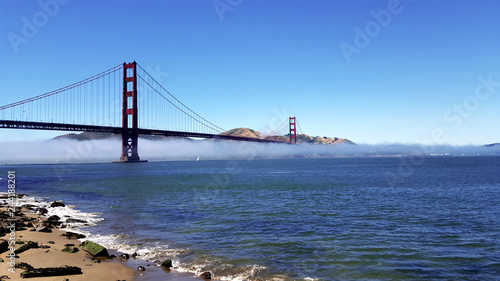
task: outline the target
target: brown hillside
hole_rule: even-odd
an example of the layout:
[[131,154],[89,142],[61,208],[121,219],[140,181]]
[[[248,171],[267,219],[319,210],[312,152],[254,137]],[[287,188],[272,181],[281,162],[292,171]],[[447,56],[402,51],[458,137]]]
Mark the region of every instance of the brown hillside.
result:
[[256,138],[260,138],[260,132],[252,130],[253,129],[243,128],[237,128],[230,130],[223,133],[220,135],[225,135],[241,137]]

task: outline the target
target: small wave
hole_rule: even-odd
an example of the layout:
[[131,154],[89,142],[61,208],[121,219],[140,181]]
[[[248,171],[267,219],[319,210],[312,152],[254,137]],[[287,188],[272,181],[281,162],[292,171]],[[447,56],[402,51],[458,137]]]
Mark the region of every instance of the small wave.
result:
[[16,204],[18,208],[24,205],[31,205],[37,208],[45,208],[48,212],[42,216],[45,217],[49,217],[55,215],[61,218],[60,220],[63,224],[64,228],[61,229],[66,230],[75,230],[75,228],[83,227],[88,226],[95,226],[99,222],[103,220],[103,218],[99,217],[100,213],[89,213],[78,210],[72,205],[66,205],[63,207],[50,207],[51,202],[46,201],[46,199],[30,196],[26,196],[22,198],[18,198]]
[[[90,240],[107,248],[130,254],[137,253],[137,258],[155,263],[159,266],[167,259],[171,260],[176,271],[190,273],[198,276],[204,272],[210,271],[217,280],[230,281],[243,281],[259,275],[265,271],[268,267],[255,264],[254,265],[238,266],[223,261],[217,258],[204,255],[188,248],[181,249],[172,247],[163,241],[152,241],[149,239],[138,240],[126,234],[112,234],[106,235],[93,233],[87,230],[89,226],[94,226],[104,220],[99,213],[91,213],[83,212],[77,209],[72,205],[67,205],[64,207],[50,207],[51,202],[49,198],[42,198],[30,196],[16,199],[16,207],[21,207],[25,205],[31,205],[33,209],[44,208],[49,211],[43,217],[48,217],[55,215],[61,217],[60,221],[64,223],[61,230],[84,234],[87,237],[79,240],[81,241]],[[284,281],[291,281],[289,277],[273,275],[261,280]],[[318,279],[306,278],[299,281],[315,281]],[[7,204],[7,199],[0,199],[0,202]],[[70,218],[74,220],[69,222],[65,221]],[[0,192],[0,195],[8,193]]]

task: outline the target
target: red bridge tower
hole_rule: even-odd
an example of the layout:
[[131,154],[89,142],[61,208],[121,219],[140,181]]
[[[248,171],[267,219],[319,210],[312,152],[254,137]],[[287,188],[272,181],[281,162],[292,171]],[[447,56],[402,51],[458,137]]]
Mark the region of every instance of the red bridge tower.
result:
[[296,144],[296,118],[294,117],[289,117],[289,143],[292,144]]
[[[135,61],[131,63],[123,63],[123,86],[122,95],[123,99],[122,108],[122,153],[119,162],[147,162],[145,161],[141,161],[138,152],[138,117],[137,94],[137,80],[136,63]],[[129,76],[129,72],[131,72],[131,76]],[[127,70],[131,69],[131,71]]]

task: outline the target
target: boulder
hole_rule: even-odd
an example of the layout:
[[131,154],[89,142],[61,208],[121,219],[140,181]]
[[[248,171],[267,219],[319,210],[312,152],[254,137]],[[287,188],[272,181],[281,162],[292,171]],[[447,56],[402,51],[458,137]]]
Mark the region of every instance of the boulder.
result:
[[61,235],[61,236],[65,236],[69,239],[81,239],[86,238],[86,236],[82,234],[72,232],[68,231],[62,234]]
[[15,263],[15,268],[19,268],[27,270],[32,269],[33,269],[33,265],[32,267],[30,264],[23,262],[17,262],[19,263]]
[[59,221],[61,218],[60,217],[56,215],[54,215],[50,216],[48,219],[47,217],[47,222],[54,221]]
[[48,210],[46,208],[40,207],[41,208],[36,208],[35,211],[35,213],[42,215],[48,213]]
[[81,268],[73,266],[61,266],[63,267],[41,268],[33,268],[25,271],[21,273],[21,278],[43,277],[60,276],[69,275],[82,274],[82,272]]
[[137,269],[139,271],[145,271],[145,267],[141,266],[138,266]]
[[169,269],[173,267],[172,262],[170,259],[168,259],[164,261],[161,265],[161,266],[166,268]]
[[61,201],[55,201],[51,203],[50,207],[65,207],[65,204]]
[[29,241],[27,243],[23,244],[15,250],[15,254],[18,254],[23,252],[32,248],[38,248],[38,244],[37,242]]
[[210,272],[205,272],[201,274],[200,277],[206,280],[211,280],[212,278],[212,273]]
[[65,220],[67,221],[65,222],[70,223],[88,223],[87,221],[79,219],[69,218]]
[[9,249],[9,245],[7,240],[1,239],[0,240],[0,254],[5,252]]
[[91,255],[95,257],[109,257],[109,255],[105,247],[91,241],[87,240],[88,241],[83,242],[80,246],[82,249]]
[[130,258],[129,254],[123,253],[125,254],[120,255],[121,260],[122,259],[125,259],[126,260]]
[[80,250],[76,247],[71,246],[67,246],[61,251],[69,253],[75,253],[79,251]]
[[22,209],[29,210],[30,210],[30,211],[35,209],[36,207],[35,205],[29,204],[24,204],[22,207]]

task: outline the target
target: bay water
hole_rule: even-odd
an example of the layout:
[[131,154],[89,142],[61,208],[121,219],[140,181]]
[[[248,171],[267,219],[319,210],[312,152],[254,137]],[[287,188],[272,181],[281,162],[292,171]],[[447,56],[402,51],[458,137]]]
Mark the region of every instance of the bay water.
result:
[[418,158],[390,157],[350,157],[344,158],[178,161],[126,164],[102,163],[96,164],[11,165],[2,167],[2,177],[6,177],[8,169],[16,171],[17,191],[45,201],[62,200],[90,224],[78,228],[92,240],[127,253],[137,252],[142,258],[160,262],[172,258],[177,269],[195,274],[210,270],[219,280],[498,280],[500,273],[500,156],[472,156],[464,157],[428,156]]

